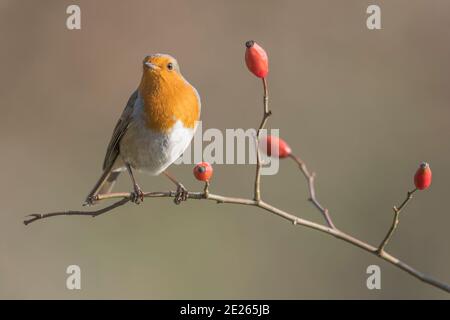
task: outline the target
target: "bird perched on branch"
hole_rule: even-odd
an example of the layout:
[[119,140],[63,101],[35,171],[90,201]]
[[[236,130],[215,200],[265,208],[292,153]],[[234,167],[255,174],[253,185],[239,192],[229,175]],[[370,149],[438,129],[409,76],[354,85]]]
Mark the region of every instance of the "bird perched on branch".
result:
[[185,187],[171,176],[166,170],[185,150],[189,145],[195,132],[200,115],[201,105],[200,98],[196,89],[182,76],[177,61],[171,56],[164,54],[154,54],[146,57],[143,62],[143,74],[139,87],[131,96],[113,132],[106,154],[103,165],[103,173],[85,201],[85,205],[91,205],[95,203],[98,195],[107,193],[111,191],[116,180],[122,171],[128,171],[133,184],[133,202],[140,203],[143,199],[144,195],[134,176],[134,170],[142,171],[154,175],[164,174],[177,185],[177,194],[174,201],[178,204],[187,198],[187,191]]

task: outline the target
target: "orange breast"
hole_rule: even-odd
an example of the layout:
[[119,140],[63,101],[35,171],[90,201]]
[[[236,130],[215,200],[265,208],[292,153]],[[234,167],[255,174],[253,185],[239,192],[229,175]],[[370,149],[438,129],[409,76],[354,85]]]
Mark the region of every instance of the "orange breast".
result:
[[144,102],[144,108],[147,127],[160,132],[169,132],[177,120],[181,121],[186,128],[194,128],[196,120],[199,120],[200,106],[200,102],[195,89],[180,76],[176,72],[168,76],[147,79],[143,79],[139,88],[140,94]]

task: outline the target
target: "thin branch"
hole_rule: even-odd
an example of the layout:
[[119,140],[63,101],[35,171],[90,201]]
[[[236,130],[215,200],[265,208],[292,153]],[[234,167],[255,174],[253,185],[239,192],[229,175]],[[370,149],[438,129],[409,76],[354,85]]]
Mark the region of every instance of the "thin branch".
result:
[[108,212],[112,210],[125,204],[130,201],[130,198],[124,198],[104,208],[98,210],[90,211],[71,211],[73,210],[67,211],[56,212],[41,214],[31,214],[25,217],[24,224],[27,225],[38,220],[58,216],[66,216],[75,215],[88,216],[95,217]]
[[[122,193],[112,193],[97,195],[95,199],[96,202],[104,200],[116,199],[120,199],[120,200],[106,207],[97,210],[77,211],[73,210],[67,211],[62,211],[39,214],[30,214],[25,217],[24,224],[27,225],[36,221],[58,216],[86,216],[95,217],[108,212],[129,202],[133,199],[134,193],[124,192]],[[215,201],[218,203],[232,203],[246,205],[255,205],[258,203],[254,200],[232,197],[226,197],[218,195],[210,194],[208,188],[210,184],[205,184],[204,192],[188,192],[187,199],[197,199],[195,200],[206,199]],[[168,191],[166,192],[144,192],[143,194],[144,198],[173,198],[177,196],[177,191]]]
[[412,198],[413,193],[417,191],[417,187],[416,189],[407,192],[407,197],[399,207],[393,206],[394,216],[392,224],[388,232],[383,240],[379,246],[377,250],[378,254],[381,254],[391,238],[397,227],[399,222],[399,215],[402,210]]
[[209,190],[210,182],[208,181],[206,181],[204,187],[204,197],[207,198],[208,198],[209,194]]
[[[252,206],[260,208],[286,219],[294,225],[302,226],[319,231],[326,234],[331,235],[352,245],[360,248],[384,260],[405,271],[416,278],[420,280],[444,291],[450,293],[450,286],[427,275],[419,271],[384,251],[379,252],[377,248],[344,232],[334,228],[303,219],[273,206],[263,201],[257,201],[253,199],[249,199],[233,197],[229,197],[203,192],[188,192],[188,198],[193,199],[202,200],[201,199],[214,201],[218,203],[226,203]],[[66,215],[95,216],[105,213],[130,201],[132,197],[132,193],[110,193],[98,197],[96,201],[121,198],[119,201],[105,208],[94,211],[67,211],[51,213],[30,215],[34,218],[24,221],[25,225],[35,221],[47,218]],[[172,198],[176,196],[176,191],[170,191],[166,192],[148,192],[144,193],[144,197],[163,197]]]
[[266,78],[262,78],[264,94],[263,95],[263,117],[259,127],[257,131],[256,142],[256,156],[257,160],[256,167],[256,171],[254,187],[254,200],[259,201],[261,200],[260,184],[261,176],[260,172],[261,170],[261,156],[259,148],[259,140],[261,131],[265,126],[268,120],[272,113],[269,109],[268,100],[268,87]]
[[313,204],[322,214],[328,226],[336,230],[336,228],[329,214],[329,210],[323,207],[319,202],[316,197],[315,188],[315,173],[310,173],[305,163],[302,159],[292,154],[290,156],[298,165],[300,170],[306,178],[308,184],[309,194],[309,201],[313,203]]

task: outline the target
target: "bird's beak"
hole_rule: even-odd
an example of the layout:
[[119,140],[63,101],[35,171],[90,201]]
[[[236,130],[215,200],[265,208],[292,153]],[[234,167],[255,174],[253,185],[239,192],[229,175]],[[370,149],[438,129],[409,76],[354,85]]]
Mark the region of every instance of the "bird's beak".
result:
[[160,68],[156,65],[149,62],[145,62],[144,64],[149,68],[155,70],[159,69]]

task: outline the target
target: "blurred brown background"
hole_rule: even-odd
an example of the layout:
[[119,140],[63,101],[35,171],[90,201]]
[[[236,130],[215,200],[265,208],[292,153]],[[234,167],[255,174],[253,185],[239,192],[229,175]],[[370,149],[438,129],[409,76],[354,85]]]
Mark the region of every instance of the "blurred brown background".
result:
[[[449,299],[448,295],[423,283],[371,255],[328,236],[290,224],[271,214],[252,208],[193,201],[175,207],[169,199],[147,199],[142,206],[128,205],[96,219],[81,217],[59,217],[24,226],[21,219],[28,213],[81,208],[82,201],[97,179],[109,137],[127,99],[140,80],[142,59],[147,53],[166,52],[178,58],[183,74],[201,93],[203,104],[203,128],[250,128],[259,124],[261,113],[261,83],[248,73],[243,61],[244,41],[255,38],[268,52],[270,59],[270,102],[274,115],[269,121],[318,174],[317,187],[319,199],[330,209],[338,227],[377,245],[391,224],[393,205],[401,202],[412,185],[412,176],[421,161],[429,161],[435,177],[431,189],[417,194],[402,216],[400,226],[388,250],[416,268],[450,283],[450,241],[447,199],[449,192],[450,91],[447,86],[450,72],[450,1],[211,1],[0,1],[0,106],[0,137],[2,170],[0,224],[0,298],[195,298],[218,299],[243,298],[438,298]],[[307,201],[305,181],[291,162],[283,162],[279,175],[263,178],[263,196],[271,203],[306,218],[321,222],[321,217]],[[228,195],[252,196],[253,166],[216,164],[212,192]],[[82,268],[82,291],[66,290],[66,267],[74,263]],[[369,31],[366,27],[367,5],[380,4],[382,12],[382,31]],[[81,6],[82,30],[66,30],[66,7],[73,3]],[[367,290],[365,268],[374,263],[382,269],[382,290]],[[172,170],[191,191],[202,187],[191,175],[192,165],[173,166]],[[164,190],[173,187],[164,177],[138,176],[145,190]],[[116,190],[130,190],[130,183],[125,174]]]

